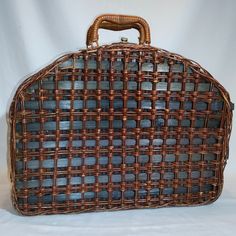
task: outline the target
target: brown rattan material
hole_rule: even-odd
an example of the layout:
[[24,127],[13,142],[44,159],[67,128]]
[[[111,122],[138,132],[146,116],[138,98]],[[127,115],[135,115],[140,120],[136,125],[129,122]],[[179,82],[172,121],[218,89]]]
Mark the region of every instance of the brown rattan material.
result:
[[[229,95],[222,85],[197,63],[181,56],[149,45],[150,41],[149,27],[142,18],[128,16],[104,15],[97,18],[88,33],[87,39],[88,49],[65,55],[23,82],[18,89],[11,104],[10,112],[11,140],[10,139],[12,195],[14,205],[21,214],[28,215],[142,208],[153,208],[167,206],[186,206],[201,205],[213,202],[219,197],[223,186],[223,173],[228,157],[228,149],[232,118],[232,106]],[[124,42],[94,47],[98,39],[97,30],[101,27],[116,30],[135,28],[140,31],[140,44],[133,44]]]

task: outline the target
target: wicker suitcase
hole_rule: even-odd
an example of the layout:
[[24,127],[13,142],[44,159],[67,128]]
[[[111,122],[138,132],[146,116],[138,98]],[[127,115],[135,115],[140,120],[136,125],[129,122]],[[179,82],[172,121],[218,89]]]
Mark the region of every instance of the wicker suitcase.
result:
[[[14,206],[21,214],[29,215],[140,208],[153,208],[167,206],[188,206],[208,204],[216,200],[222,191],[223,183],[223,173],[228,157],[228,149],[233,109],[228,92],[208,72],[195,62],[168,51],[150,46],[150,31],[147,22],[140,17],[119,15],[102,15],[97,18],[89,29],[87,36],[87,49],[65,55],[23,82],[19,87],[12,102],[10,110],[10,144],[12,199]],[[98,28],[114,30],[137,29],[140,33],[139,44],[130,43],[125,40],[110,45],[98,46]]]

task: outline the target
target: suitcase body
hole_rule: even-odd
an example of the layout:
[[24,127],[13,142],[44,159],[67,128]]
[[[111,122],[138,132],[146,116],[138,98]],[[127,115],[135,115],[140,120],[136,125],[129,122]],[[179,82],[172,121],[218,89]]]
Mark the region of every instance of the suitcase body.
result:
[[[228,148],[232,118],[232,105],[227,91],[205,70],[195,62],[173,53],[150,46],[150,35],[148,25],[143,19],[138,17],[111,15],[103,15],[97,18],[89,30],[87,39],[88,49],[65,55],[25,81],[18,89],[12,102],[10,110],[11,139],[10,139],[12,193],[13,204],[21,214],[28,215],[141,208],[151,208],[167,206],[184,206],[201,205],[213,202],[219,197],[223,186],[223,172],[228,156]],[[117,30],[136,28],[140,33],[140,44],[122,42],[103,46],[93,45],[98,42],[98,28]]]

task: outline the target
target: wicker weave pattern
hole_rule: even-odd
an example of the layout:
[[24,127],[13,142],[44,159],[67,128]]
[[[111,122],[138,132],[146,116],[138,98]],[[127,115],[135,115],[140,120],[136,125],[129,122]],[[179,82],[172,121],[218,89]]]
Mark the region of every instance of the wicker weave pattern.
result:
[[228,145],[231,128],[232,112],[229,95],[221,85],[207,72],[196,63],[180,56],[154,47],[124,43],[118,43],[89,50],[85,50],[62,57],[24,82],[17,91],[10,110],[11,126],[11,177],[13,184],[12,196],[15,207],[23,214],[28,215],[124,209],[170,206],[201,205],[215,201],[221,192],[223,183],[223,172],[228,156]]

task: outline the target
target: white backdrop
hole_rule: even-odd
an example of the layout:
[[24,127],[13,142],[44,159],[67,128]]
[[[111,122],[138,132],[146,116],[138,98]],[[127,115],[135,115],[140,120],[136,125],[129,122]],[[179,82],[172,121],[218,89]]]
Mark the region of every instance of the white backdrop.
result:
[[[160,47],[181,54],[198,62],[210,72],[230,92],[232,101],[236,103],[236,62],[235,58],[236,50],[236,1],[231,0],[96,0],[0,0],[0,132],[0,174],[0,227],[1,235],[49,235],[63,235],[67,233],[85,235],[122,235],[169,235],[173,234],[178,235],[236,235],[236,174],[236,159],[234,155],[236,151],[236,134],[234,124],[230,144],[230,157],[225,173],[225,185],[223,193],[218,201],[211,205],[202,207],[178,208],[168,208],[152,210],[137,210],[107,213],[91,213],[62,216],[54,216],[24,217],[18,216],[11,205],[9,195],[9,181],[7,177],[7,129],[6,118],[10,103],[16,89],[20,82],[64,53],[84,48],[87,29],[97,15],[107,13],[117,13],[143,16],[149,23],[151,28],[152,45]],[[119,32],[111,32],[100,29],[100,44],[119,41],[121,36],[127,36],[129,40],[136,42],[138,33],[134,30]]]

